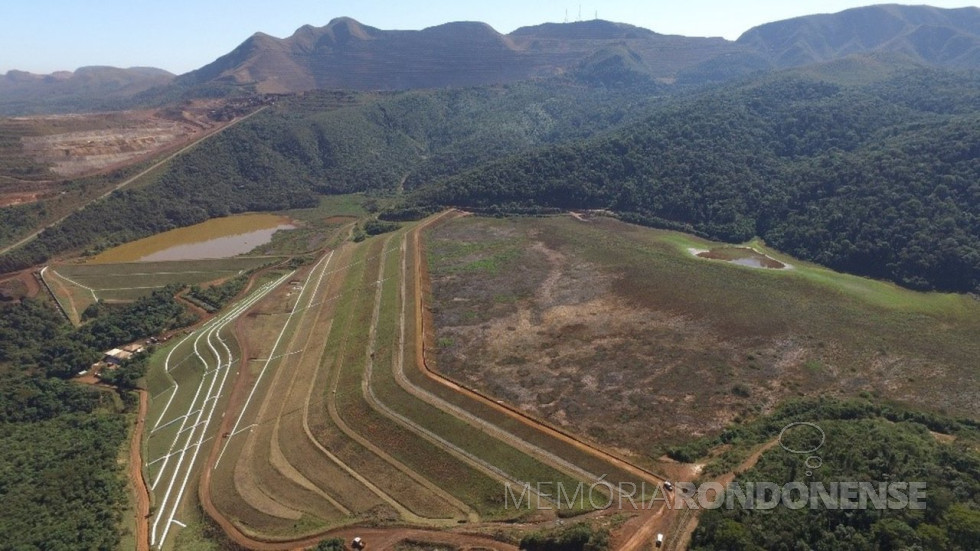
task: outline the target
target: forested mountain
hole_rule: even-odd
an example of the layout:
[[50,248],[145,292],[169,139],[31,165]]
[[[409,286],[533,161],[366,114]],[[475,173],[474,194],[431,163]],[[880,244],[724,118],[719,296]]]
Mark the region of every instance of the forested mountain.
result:
[[880,5],[844,11],[836,14],[806,16],[759,26],[744,33],[738,40],[667,35],[630,25],[599,20],[528,26],[505,35],[479,22],[453,22],[417,31],[381,30],[342,16],[321,27],[305,25],[284,39],[257,32],[228,54],[179,78],[157,69],[93,67],[41,76],[14,71],[0,78],[0,114],[115,109],[149,105],[157,106],[183,98],[224,96],[245,93],[288,93],[318,89],[375,90],[431,89],[508,83],[584,71],[601,83],[619,85],[653,81],[679,87],[726,81],[756,72],[829,61],[855,54],[893,54],[923,65],[980,69],[980,9],[974,7],[951,10],[919,6]]
[[914,288],[980,292],[980,76],[921,69],[901,70],[873,83],[844,85],[832,80],[850,81],[853,77],[835,75],[836,64],[825,70],[793,71],[729,86],[661,108],[644,121],[598,139],[564,145],[489,164],[418,191],[415,202],[496,211],[539,211],[543,209],[609,209],[641,223],[686,230],[737,243],[758,235],[779,249],[848,272],[889,279]]
[[746,32],[736,41],[761,53],[778,68],[786,68],[833,60],[850,55],[876,52],[901,54],[916,62],[931,65],[974,69],[980,67],[980,8],[940,9],[927,6],[878,5],[847,10],[836,14],[814,15],[765,24]]
[[[947,72],[877,59],[853,58],[828,64],[757,77],[677,99],[664,92],[671,88],[651,82],[613,87],[590,82],[588,71],[553,80],[494,87],[384,94],[316,93],[288,100],[176,159],[154,185],[121,192],[76,214],[21,249],[0,257],[0,269],[12,271],[67,251],[101,247],[236,212],[293,208],[315,204],[317,194],[359,191],[410,192],[401,214],[448,206],[516,213],[560,209],[609,209],[632,221],[685,230],[737,243],[757,235],[785,252],[848,272],[891,280],[916,289],[980,291],[980,75]],[[0,210],[0,224],[16,224],[17,210]],[[642,74],[619,65],[618,79]]]
[[80,110],[103,110],[116,109],[121,102],[152,88],[166,85],[172,82],[174,75],[161,69],[142,67],[124,69],[111,67],[82,67],[73,72],[65,71],[44,76],[20,71],[10,71],[0,77],[0,113],[42,113]]
[[[317,193],[396,190],[421,186],[436,178],[538,146],[589,137],[596,132],[635,119],[660,99],[651,95],[656,86],[622,89],[586,86],[572,77],[497,87],[377,94],[318,92],[283,100],[277,105],[207,141],[173,161],[153,185],[120,191],[72,215],[63,224],[47,229],[29,245],[0,257],[0,272],[38,264],[54,254],[93,247],[100,248],[215,217],[247,211],[279,210],[315,205]],[[22,223],[26,206],[0,210],[0,229]]]

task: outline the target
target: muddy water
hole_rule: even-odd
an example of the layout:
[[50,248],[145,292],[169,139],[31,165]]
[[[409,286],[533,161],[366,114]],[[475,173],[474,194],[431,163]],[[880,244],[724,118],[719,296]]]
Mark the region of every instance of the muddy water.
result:
[[772,258],[753,249],[744,247],[725,247],[709,250],[689,249],[690,253],[698,257],[714,260],[719,260],[747,267],[769,269],[784,270],[793,268],[790,265],[783,263]]
[[782,267],[781,265],[768,265],[758,258],[751,257],[747,258],[741,258],[730,260],[729,262],[739,265],[757,268],[773,268],[778,269]]
[[269,242],[276,231],[295,228],[287,217],[270,214],[247,214],[214,219],[196,225],[172,230],[110,249],[94,257],[90,263],[107,263],[149,261],[164,261],[226,258],[242,254]]

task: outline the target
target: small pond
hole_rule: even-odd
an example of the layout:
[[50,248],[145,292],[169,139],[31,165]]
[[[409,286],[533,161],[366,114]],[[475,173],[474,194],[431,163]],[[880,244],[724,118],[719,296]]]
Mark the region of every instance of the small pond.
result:
[[692,254],[700,258],[723,261],[735,264],[754,268],[782,270],[791,268],[791,266],[770,257],[760,252],[748,247],[720,247],[709,250],[695,249],[688,249]]
[[276,231],[294,229],[290,219],[279,215],[267,214],[246,214],[208,220],[200,224],[172,230],[118,246],[99,254],[89,261],[95,263],[109,263],[151,261],[167,261],[227,258],[246,253],[269,242]]

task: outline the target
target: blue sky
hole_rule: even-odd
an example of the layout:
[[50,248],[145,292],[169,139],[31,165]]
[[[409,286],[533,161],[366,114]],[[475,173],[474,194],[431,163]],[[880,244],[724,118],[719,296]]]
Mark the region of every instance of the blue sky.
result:
[[[815,13],[827,13],[872,3],[848,0],[767,0],[736,2],[729,0],[497,0],[428,0],[417,2],[370,0],[0,0],[0,74],[14,68],[42,74],[86,65],[155,66],[180,74],[204,65],[238,45],[257,30],[282,38],[304,24],[322,26],[337,16],[350,16],[369,26],[385,29],[418,29],[450,21],[484,21],[505,34],[518,27],[546,22],[562,22],[567,11],[570,20],[594,17],[633,24],[662,33],[695,36],[721,36],[734,40],[744,31],[761,23]],[[971,4],[967,1],[924,0],[931,5],[942,7],[960,7]]]

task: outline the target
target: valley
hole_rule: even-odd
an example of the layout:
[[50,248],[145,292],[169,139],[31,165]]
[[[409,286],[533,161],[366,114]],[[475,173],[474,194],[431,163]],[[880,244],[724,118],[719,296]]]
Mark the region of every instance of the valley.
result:
[[[628,225],[598,214],[496,219],[447,212],[358,243],[327,238],[332,245],[295,271],[280,265],[260,273],[224,312],[156,351],[146,381],[150,401],[144,467],[154,506],[148,530],[155,549],[178,549],[201,528],[195,502],[237,544],[256,549],[292,549],[335,534],[383,539],[396,535],[508,550],[533,527],[560,526],[562,518],[609,530],[617,549],[639,549],[659,532],[670,534],[669,550],[691,537],[691,511],[638,507],[599,509],[552,495],[544,510],[511,509],[503,489],[532,479],[570,487],[602,478],[616,487],[655,488],[665,480],[683,480],[705,467],[671,459],[691,439],[772,414],[796,397],[877,397],[931,410],[942,395],[944,413],[973,417],[977,389],[968,376],[979,330],[976,302],[956,295],[918,293],[813,266],[754,243],[752,248],[794,270],[768,270],[693,257],[688,249],[714,250],[718,245],[691,236]],[[927,382],[908,376],[927,364],[932,369]],[[332,229],[336,238],[350,234],[353,222]],[[174,263],[136,263],[158,271]],[[625,502],[645,503],[652,494],[638,494]],[[876,325],[863,321],[873,311]]]

